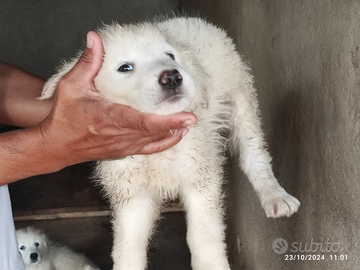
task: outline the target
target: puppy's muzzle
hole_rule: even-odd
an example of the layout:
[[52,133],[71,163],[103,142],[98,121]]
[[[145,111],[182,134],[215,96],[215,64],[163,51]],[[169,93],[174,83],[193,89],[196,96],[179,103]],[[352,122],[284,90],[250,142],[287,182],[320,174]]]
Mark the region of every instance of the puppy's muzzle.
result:
[[38,253],[34,252],[30,254],[31,263],[35,263],[38,262],[39,258]]
[[180,94],[176,92],[178,92],[178,88],[182,83],[182,77],[178,70],[174,69],[175,70],[166,70],[161,73],[159,77],[159,82],[161,86],[164,91],[168,91],[173,92],[172,95],[175,94]]

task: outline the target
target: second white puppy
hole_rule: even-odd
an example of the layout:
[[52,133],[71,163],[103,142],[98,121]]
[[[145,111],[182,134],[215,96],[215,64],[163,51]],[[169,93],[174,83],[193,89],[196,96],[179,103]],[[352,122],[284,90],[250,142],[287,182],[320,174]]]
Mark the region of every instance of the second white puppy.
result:
[[100,270],[94,266],[90,261],[82,255],[76,253],[69,249],[68,247],[54,243],[41,231],[32,227],[27,227],[16,231],[19,246],[19,250],[22,255],[26,270]]
[[[297,211],[300,204],[298,200],[287,193],[278,183],[274,176],[270,163],[271,159],[266,149],[261,126],[256,95],[251,76],[236,50],[234,44],[224,31],[198,18],[185,18],[181,17],[154,23],[121,26],[115,24],[99,30],[105,49],[104,63],[95,80],[96,89],[108,100],[130,106],[143,112],[161,114],[169,114],[182,111],[193,112],[198,118],[198,124],[189,128],[189,132],[179,144],[163,152],[146,156],[133,156],[118,160],[100,161],[97,167],[97,174],[107,194],[113,208],[114,243],[113,252],[114,270],[145,270],[147,262],[147,247],[155,222],[159,217],[162,204],[168,200],[179,196],[186,212],[188,230],[187,240],[192,256],[192,269],[197,270],[229,270],[224,237],[223,206],[223,195],[222,190],[224,153],[228,147],[234,155],[240,154],[240,164],[257,193],[267,216],[272,217],[290,216]],[[42,98],[48,98],[52,96],[61,77],[69,71],[75,63],[77,59],[67,64],[45,85]]]

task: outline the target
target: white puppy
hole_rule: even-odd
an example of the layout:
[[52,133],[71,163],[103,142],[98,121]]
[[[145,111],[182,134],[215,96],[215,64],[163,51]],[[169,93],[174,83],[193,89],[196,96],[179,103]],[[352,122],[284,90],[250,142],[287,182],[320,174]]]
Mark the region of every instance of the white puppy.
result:
[[97,270],[90,261],[83,256],[75,253],[65,246],[58,245],[48,239],[42,231],[29,227],[26,228],[17,230],[16,234],[18,239],[19,250],[22,255],[26,270]]
[[[223,200],[222,190],[224,153],[228,147],[234,155],[240,154],[240,164],[253,186],[268,217],[290,216],[297,211],[300,204],[298,200],[287,193],[278,183],[274,176],[270,163],[271,159],[266,149],[262,132],[255,89],[249,70],[241,60],[232,41],[224,31],[198,18],[187,18],[179,17],[158,22],[122,26],[115,24],[99,30],[105,49],[104,61],[101,69],[95,80],[96,87],[105,98],[114,102],[128,105],[144,112],[160,114],[169,114],[182,111],[192,112],[198,116],[198,124],[190,127],[190,131],[179,144],[164,152],[145,156],[133,156],[118,160],[100,161],[97,166],[97,175],[105,189],[113,209],[114,240],[113,255],[115,270],[144,270],[146,266],[146,254],[148,242],[162,205],[165,201],[179,197],[186,211],[188,229],[187,240],[192,256],[192,268],[196,270],[230,270],[226,254],[226,246],[224,241]],[[45,85],[42,98],[48,98],[52,96],[61,77],[70,70],[76,60],[67,64]]]

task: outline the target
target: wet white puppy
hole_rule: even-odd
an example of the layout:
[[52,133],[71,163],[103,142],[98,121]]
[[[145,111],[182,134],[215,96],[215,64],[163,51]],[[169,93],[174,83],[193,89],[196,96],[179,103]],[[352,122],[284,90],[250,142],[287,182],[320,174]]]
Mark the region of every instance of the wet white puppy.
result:
[[28,226],[27,228],[17,230],[16,234],[18,239],[19,250],[22,255],[26,270],[100,270],[95,268],[91,262],[83,256],[75,253],[65,246],[59,245],[49,240],[43,232]]
[[[198,18],[185,18],[179,17],[158,22],[124,26],[116,25],[107,26],[99,31],[104,44],[105,52],[103,65],[95,80],[95,85],[105,98],[111,101],[131,106],[141,111],[159,114],[170,114],[182,111],[192,112],[198,116],[198,124],[191,127],[189,132],[179,144],[164,152],[145,156],[133,156],[118,160],[100,161],[97,166],[97,174],[110,200],[113,210],[114,238],[113,257],[115,270],[144,270],[146,266],[146,252],[149,238],[163,202],[179,197],[186,211],[188,229],[187,240],[192,256],[192,268],[196,270],[225,270],[230,269],[227,258],[224,237],[223,206],[222,193],[224,152],[228,147],[233,154],[240,156],[240,164],[253,186],[268,217],[290,216],[297,211],[300,204],[298,200],[287,193],[278,183],[274,176],[270,163],[271,158],[266,149],[262,132],[256,95],[251,76],[248,69],[239,56],[232,41],[224,31]],[[49,98],[54,94],[58,80],[74,66],[74,61],[65,65],[45,86],[42,98]]]

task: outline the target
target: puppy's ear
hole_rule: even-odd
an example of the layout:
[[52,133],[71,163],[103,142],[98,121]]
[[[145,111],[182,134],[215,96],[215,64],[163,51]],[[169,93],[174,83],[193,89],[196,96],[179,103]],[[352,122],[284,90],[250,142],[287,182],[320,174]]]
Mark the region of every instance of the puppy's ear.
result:
[[43,242],[43,247],[46,251],[48,247],[47,244],[48,240],[47,237],[44,237]]
[[64,62],[57,70],[58,72],[49,78],[45,84],[43,88],[41,96],[37,99],[41,100],[48,99],[54,96],[58,84],[61,78],[70,71],[78,60],[78,57],[71,60],[73,61],[70,62]]
[[41,237],[41,249],[46,250],[47,250],[48,246],[49,239],[48,238],[45,234],[42,234]]

